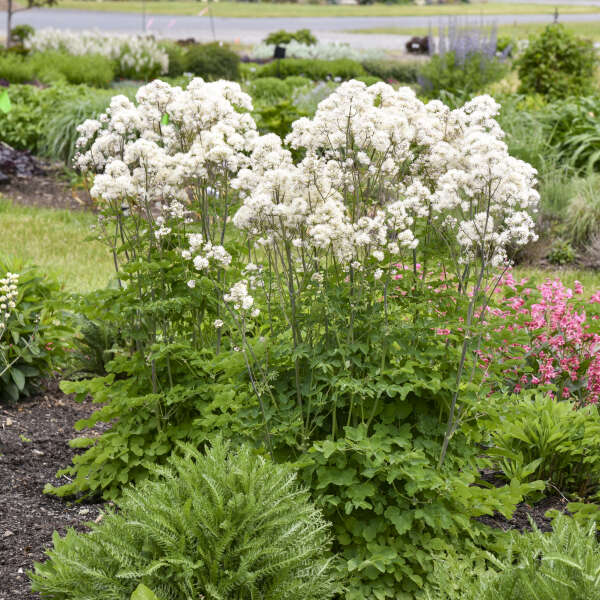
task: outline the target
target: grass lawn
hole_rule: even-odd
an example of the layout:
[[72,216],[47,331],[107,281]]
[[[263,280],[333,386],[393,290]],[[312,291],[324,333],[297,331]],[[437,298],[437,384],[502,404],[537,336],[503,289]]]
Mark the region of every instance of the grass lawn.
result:
[[568,268],[542,270],[516,266],[513,271],[513,277],[517,280],[524,278],[530,280],[531,285],[538,285],[548,279],[560,279],[565,286],[572,288],[576,280],[582,283],[585,295],[590,296],[595,292],[600,290],[600,272],[596,272],[592,270],[580,270]]
[[108,249],[99,242],[84,241],[90,234],[90,226],[97,221],[92,213],[19,206],[0,198],[0,260],[14,260],[36,264],[58,279],[67,291],[84,292],[106,286],[114,272],[114,268]]
[[[321,17],[344,16],[418,16],[455,15],[536,14],[554,14],[555,5],[542,5],[529,3],[473,2],[469,4],[416,6],[412,5],[387,5],[382,3],[360,6],[346,6],[279,3],[243,2],[226,1],[210,4],[210,9],[213,16],[226,17]],[[142,12],[142,0],[58,0],[57,8],[105,11],[134,12]],[[146,9],[149,14],[196,15],[207,11],[208,3],[189,0],[147,0]],[[584,6],[571,6],[565,3],[556,4],[561,14],[573,13],[578,14],[600,12],[600,7]]]
[[[544,24],[515,24],[511,25],[502,25],[498,26],[498,33],[502,36],[508,36],[519,39],[524,39],[533,34],[539,34],[547,26]],[[600,23],[594,22],[569,22],[563,24],[565,28],[580,36],[595,40],[600,40]],[[348,33],[373,34],[422,35],[427,35],[430,31],[426,28],[391,28],[382,28],[360,29],[348,31]],[[432,23],[434,36],[437,31],[437,27]]]

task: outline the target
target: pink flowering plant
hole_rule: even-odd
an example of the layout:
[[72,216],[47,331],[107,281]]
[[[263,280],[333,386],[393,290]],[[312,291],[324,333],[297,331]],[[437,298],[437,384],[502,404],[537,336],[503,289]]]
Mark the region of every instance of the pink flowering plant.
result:
[[490,324],[489,338],[481,355],[482,363],[489,367],[493,361],[500,372],[503,389],[516,392],[526,389],[544,387],[549,395],[559,400],[570,399],[581,405],[598,403],[600,390],[600,291],[586,298],[581,282],[576,281],[572,289],[567,287],[558,279],[548,280],[533,288],[525,279],[517,283],[509,272],[502,280],[496,291],[497,306],[489,310],[486,317]]

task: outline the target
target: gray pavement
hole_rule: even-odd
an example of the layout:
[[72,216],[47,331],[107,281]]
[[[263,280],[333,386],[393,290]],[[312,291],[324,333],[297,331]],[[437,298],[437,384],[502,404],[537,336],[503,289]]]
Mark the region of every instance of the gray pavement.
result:
[[[235,18],[214,17],[213,22],[216,40],[254,44],[259,42],[270,32],[281,29],[295,29],[307,28],[314,32],[320,40],[344,42],[360,48],[375,48],[390,49],[403,48],[407,36],[387,35],[351,34],[347,30],[390,27],[409,28],[435,27],[448,22],[446,17],[405,16],[401,17],[353,17]],[[142,32],[144,20],[141,14],[51,9],[34,9],[18,13],[14,17],[14,24],[30,24],[36,28],[49,27],[74,30],[91,29],[123,33]],[[176,38],[193,37],[203,42],[214,39],[209,16],[176,16],[147,14],[145,21],[147,30],[165,37]],[[509,24],[518,23],[551,23],[553,15],[533,15],[504,15],[459,17],[461,22]],[[559,16],[562,22],[598,22],[600,28],[600,13],[564,15]],[[5,19],[5,12],[0,12],[0,23]],[[550,3],[546,0],[537,0],[542,3]]]

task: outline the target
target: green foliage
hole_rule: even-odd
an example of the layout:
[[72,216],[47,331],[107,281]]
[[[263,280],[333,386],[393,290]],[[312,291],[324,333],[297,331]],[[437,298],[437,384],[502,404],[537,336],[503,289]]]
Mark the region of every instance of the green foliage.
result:
[[126,490],[115,511],[109,511],[99,524],[91,524],[92,533],[80,534],[71,529],[64,538],[54,535],[54,549],[48,552],[49,561],[35,566],[32,589],[53,600],[100,600],[129,597],[140,582],[149,587],[158,597],[179,600],[198,598],[218,600],[223,598],[289,600],[327,600],[339,587],[331,559],[327,554],[330,538],[326,521],[310,502],[308,492],[298,487],[289,468],[273,464],[246,448],[234,452],[218,439],[204,455],[191,446],[181,447],[185,457],[173,456],[166,467],[152,469],[157,479]]
[[584,527],[568,516],[561,515],[553,520],[553,533],[543,533],[534,527],[533,532],[524,534],[513,533],[506,556],[499,558],[487,555],[492,568],[486,571],[479,565],[473,566],[471,562],[452,555],[441,557],[437,561],[435,575],[436,583],[427,596],[428,600],[506,600],[510,599],[529,600],[596,600],[600,599],[600,547],[597,541],[595,523]]
[[393,81],[397,81],[403,83],[416,83],[419,75],[419,64],[415,62],[384,60],[367,60],[362,63],[364,68],[369,75],[373,75],[386,82]]
[[35,33],[35,29],[31,26],[26,24],[23,24],[12,27],[11,32],[11,39],[21,44]]
[[591,41],[579,38],[561,24],[555,23],[550,25],[537,37],[531,37],[528,47],[516,62],[521,83],[518,91],[528,94],[537,93],[557,98],[562,98],[584,94],[589,90],[597,63],[596,51]]
[[600,233],[600,176],[595,174],[574,183],[574,194],[567,208],[565,222],[565,229],[574,245],[581,247],[585,246],[596,234]]
[[484,87],[503,78],[508,69],[507,65],[495,57],[491,57],[482,52],[473,52],[467,55],[464,62],[459,61],[455,52],[448,52],[442,55],[436,54],[421,69],[419,81],[425,93],[430,97],[437,97],[442,90],[455,95],[462,101],[469,98]]
[[167,53],[168,57],[168,77],[180,77],[186,70],[186,53],[183,47],[175,43],[164,41],[160,45],[161,49]]
[[[78,137],[77,127],[87,119],[95,118],[105,111],[115,93],[113,90],[96,90],[84,87],[76,96],[59,102],[50,114],[46,114],[43,124],[43,140],[39,147],[40,154],[63,161],[69,166],[76,151],[75,144]],[[120,88],[118,93],[132,98],[135,96],[136,88]]]
[[291,130],[292,123],[306,114],[295,106],[293,102],[289,100],[282,100],[276,103],[261,103],[256,105],[253,113],[259,130],[263,134],[271,132],[275,133],[284,138]]
[[548,259],[551,264],[562,266],[568,264],[573,263],[576,257],[575,251],[569,241],[561,239],[557,239],[553,244],[547,256]]
[[139,584],[132,594],[129,600],[160,600],[153,591],[148,588],[143,584]]
[[47,83],[64,82],[74,84],[84,84],[96,87],[107,87],[114,78],[115,74],[115,67],[113,61],[98,55],[75,56],[59,52],[36,53],[25,57],[13,54],[6,54],[0,57],[0,78],[6,79],[12,83],[23,83],[38,80]]
[[600,96],[589,96],[587,97],[571,97],[566,100],[555,102],[541,116],[549,133],[549,142],[557,151],[562,164],[572,165],[574,169],[591,171],[600,169],[600,128],[598,116],[600,112]]
[[[61,84],[42,89],[28,85],[11,85],[8,91],[12,107],[9,113],[0,113],[0,140],[18,149],[27,149],[35,153],[57,160],[61,160],[69,164],[75,152],[75,142],[78,136],[77,126],[86,119],[95,117],[105,110],[114,94],[113,91],[92,89],[86,86],[75,86]],[[131,96],[135,95],[135,89],[121,89],[119,93]]]
[[289,97],[290,93],[290,89],[283,80],[273,77],[264,77],[252,81],[249,86],[249,92],[254,100],[270,104],[274,104]]
[[307,29],[302,29],[295,32],[290,32],[283,30],[273,32],[265,38],[264,43],[274,45],[284,45],[288,44],[293,40],[305,45],[315,45],[317,41],[316,37]]
[[65,335],[68,331],[64,319],[57,310],[59,285],[32,267],[25,267],[14,264],[7,268],[6,264],[0,264],[0,278],[4,278],[7,272],[17,272],[19,276],[17,291],[16,308],[12,311],[5,325],[0,320],[0,404],[4,402],[13,403],[35,391],[41,377],[49,374],[63,363],[65,355],[64,342]]
[[228,47],[215,42],[201,45],[194,45],[188,49],[185,59],[185,70],[202,77],[207,80],[214,80],[223,79],[235,81],[239,80],[240,76],[239,67],[240,59],[238,55]]
[[[518,396],[499,408],[497,428],[490,426],[493,447],[489,451],[490,455],[497,458],[500,467],[508,480],[515,478],[522,481],[544,480],[552,490],[558,489],[563,494],[584,497],[596,492],[600,481],[600,416],[595,406],[578,407],[571,401],[557,401],[547,395],[538,394],[532,398],[528,396]],[[575,384],[585,386],[584,381]]]
[[329,61],[314,59],[300,59],[288,58],[281,60],[276,60],[264,66],[257,70],[255,77],[269,77],[286,78],[292,76],[302,76],[315,81],[338,78],[341,80],[347,80],[366,75],[366,71],[361,64],[350,59],[338,59]]

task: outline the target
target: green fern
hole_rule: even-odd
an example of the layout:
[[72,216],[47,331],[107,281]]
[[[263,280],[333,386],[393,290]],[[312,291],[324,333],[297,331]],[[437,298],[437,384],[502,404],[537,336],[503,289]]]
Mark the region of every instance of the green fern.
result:
[[326,556],[330,541],[329,526],[310,502],[306,491],[299,488],[288,468],[272,464],[245,447],[234,454],[223,441],[218,441],[203,455],[190,446],[182,446],[185,457],[172,457],[167,466],[153,468],[157,479],[126,490],[118,504],[119,512],[109,511],[99,524],[91,524],[91,532],[82,535],[70,529],[64,539],[55,533],[53,550],[48,551],[49,561],[35,565],[35,572],[31,574],[32,588],[46,598],[57,600],[122,600],[129,597],[139,584],[144,584],[163,600],[230,600],[260,599],[265,600],[326,600],[340,587],[332,557]]
[[426,596],[430,600],[600,600],[600,547],[596,538],[597,527],[595,523],[584,525],[579,524],[571,517],[560,515],[553,520],[553,533],[543,533],[534,526],[532,532],[524,534],[513,533],[505,557],[501,560],[490,554],[488,556],[491,568],[486,570],[480,565],[473,565],[470,561],[452,556],[445,557],[436,564],[435,575],[436,583]]

